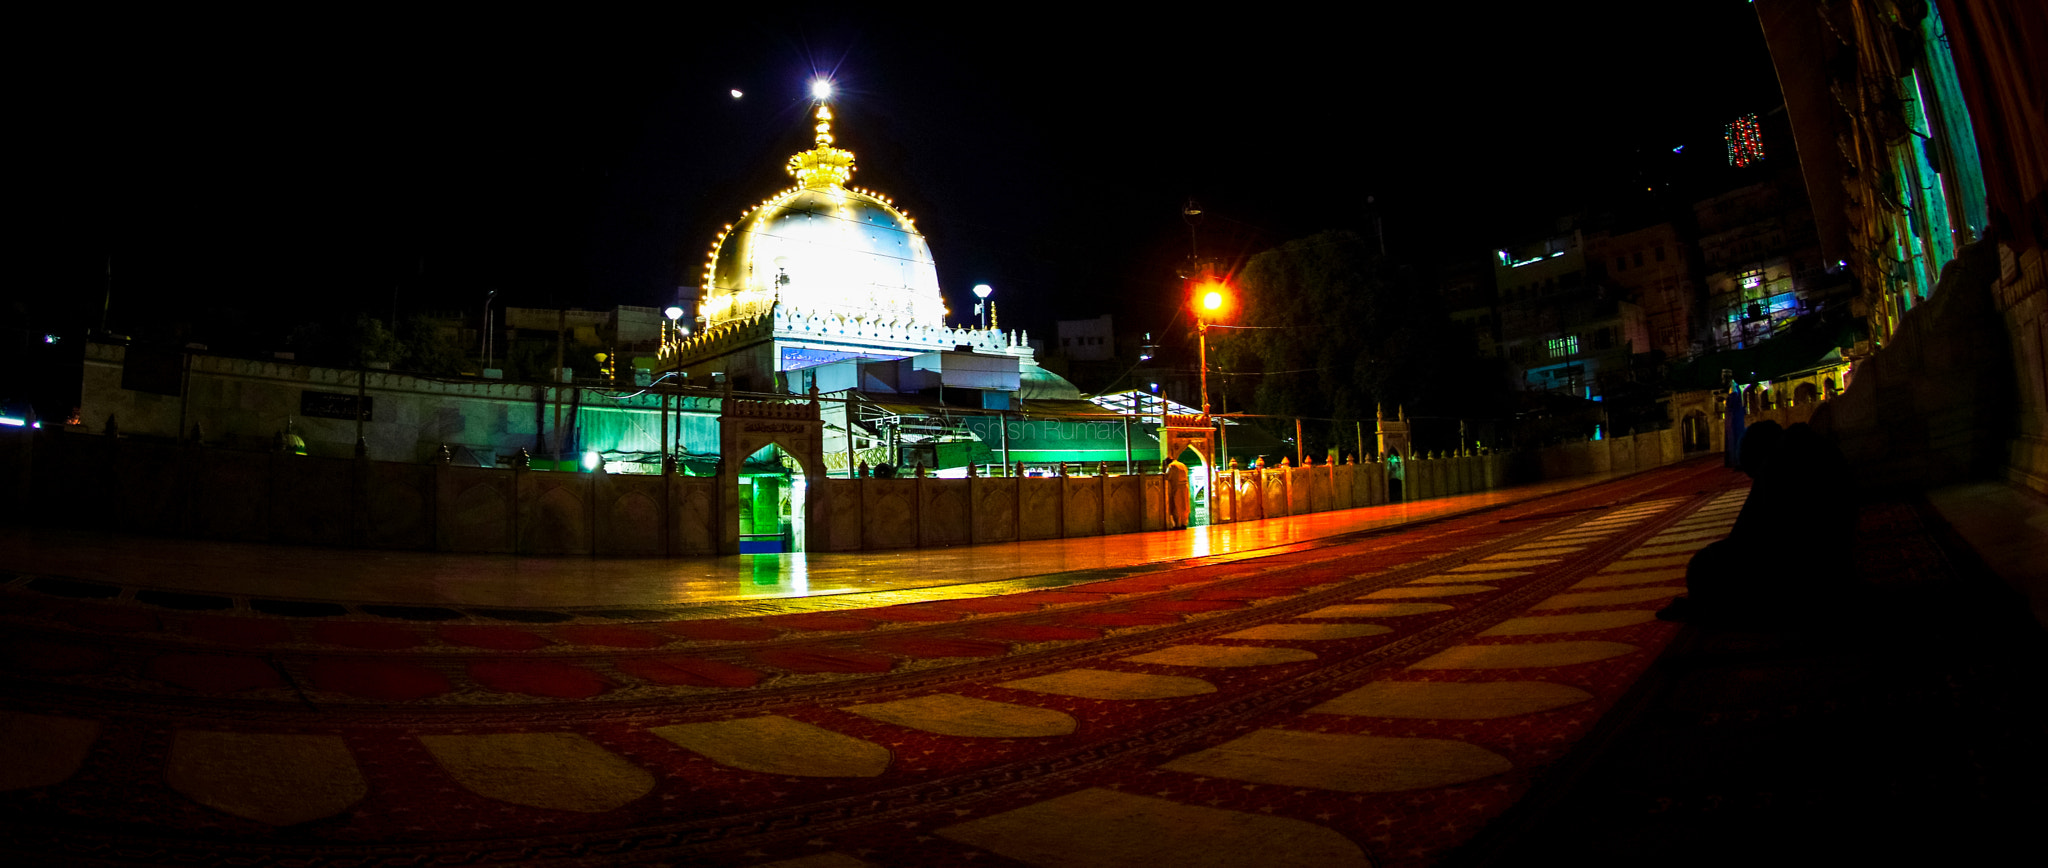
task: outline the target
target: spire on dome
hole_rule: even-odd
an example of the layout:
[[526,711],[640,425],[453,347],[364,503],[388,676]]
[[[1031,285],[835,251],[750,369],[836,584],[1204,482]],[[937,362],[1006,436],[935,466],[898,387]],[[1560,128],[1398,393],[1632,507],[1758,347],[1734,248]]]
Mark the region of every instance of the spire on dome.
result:
[[834,147],[831,126],[832,115],[828,104],[820,100],[816,103],[815,147],[792,156],[786,167],[788,173],[797,178],[800,187],[807,189],[829,189],[843,186],[854,170],[854,153]]

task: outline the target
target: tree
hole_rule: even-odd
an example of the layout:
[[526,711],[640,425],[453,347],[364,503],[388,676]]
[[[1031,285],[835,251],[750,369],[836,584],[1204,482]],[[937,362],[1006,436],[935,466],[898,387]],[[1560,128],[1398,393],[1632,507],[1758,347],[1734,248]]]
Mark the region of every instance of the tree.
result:
[[405,357],[405,348],[400,337],[385,327],[382,321],[366,315],[357,314],[348,340],[349,350],[346,362],[351,367],[366,366],[371,363],[382,363],[394,365]]
[[448,376],[462,373],[470,364],[464,348],[457,346],[451,329],[444,330],[434,319],[424,314],[414,313],[399,321],[397,331],[397,338],[402,347],[402,357],[397,365],[404,370],[435,376]]
[[[1254,255],[1237,278],[1242,325],[1250,327],[1216,343],[1219,366],[1238,372],[1261,372],[1253,398],[1259,412],[1276,416],[1315,419],[1371,420],[1382,404],[1390,415],[1402,405],[1411,416],[1440,414],[1450,442],[1423,443],[1430,448],[1455,448],[1456,420],[1500,390],[1476,359],[1469,335],[1452,324],[1438,295],[1380,253],[1377,246],[1354,232],[1332,230]],[[1317,455],[1334,445],[1344,452],[1354,442],[1349,432],[1334,433],[1327,422],[1304,425],[1305,451]],[[1292,437],[1293,421],[1280,418],[1269,423],[1277,436]],[[1447,435],[1418,427],[1418,438],[1432,432],[1439,441]]]

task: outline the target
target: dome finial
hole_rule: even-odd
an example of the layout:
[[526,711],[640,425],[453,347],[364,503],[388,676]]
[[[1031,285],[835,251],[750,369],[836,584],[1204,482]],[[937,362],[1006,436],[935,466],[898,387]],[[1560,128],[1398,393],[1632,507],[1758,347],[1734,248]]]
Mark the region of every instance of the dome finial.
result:
[[801,188],[828,188],[844,186],[854,168],[854,156],[852,152],[834,147],[834,139],[831,130],[832,113],[826,100],[831,94],[830,82],[821,79],[813,84],[813,94],[815,98],[815,129],[814,146],[811,150],[792,155],[786,168],[789,173],[797,179]]

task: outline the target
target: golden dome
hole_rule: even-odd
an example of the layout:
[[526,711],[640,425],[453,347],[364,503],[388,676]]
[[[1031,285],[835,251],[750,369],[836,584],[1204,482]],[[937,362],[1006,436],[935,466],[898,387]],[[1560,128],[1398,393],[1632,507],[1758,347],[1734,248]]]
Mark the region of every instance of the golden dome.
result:
[[706,265],[700,311],[709,326],[762,314],[780,304],[787,313],[942,328],[946,314],[929,245],[909,217],[880,195],[845,185],[854,169],[854,154],[833,146],[830,107],[822,103],[817,106],[814,148],[792,156],[786,169],[798,182],[747,211],[715,239]]

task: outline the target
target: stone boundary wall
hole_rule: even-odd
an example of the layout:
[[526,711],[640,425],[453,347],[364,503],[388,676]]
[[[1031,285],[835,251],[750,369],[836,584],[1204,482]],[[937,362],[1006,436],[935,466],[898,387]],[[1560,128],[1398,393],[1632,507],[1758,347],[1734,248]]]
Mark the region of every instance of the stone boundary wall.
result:
[[[688,556],[717,554],[724,525],[716,477],[571,473],[254,452],[60,431],[0,431],[0,492],[8,521],[177,537],[341,547],[541,555]],[[807,494],[824,500],[809,512],[806,547],[816,551],[879,550],[1132,533],[1167,528],[1164,476],[826,479]],[[1266,468],[1219,472],[1211,502],[1214,522],[1221,523],[1387,504],[1399,478],[1405,501],[1441,497],[1578,474],[1642,471],[1683,459],[1675,429],[1519,453],[1409,458],[1401,461]]]
[[[466,448],[490,461],[559,437],[571,405],[580,403],[580,412],[628,413],[648,433],[646,447],[658,450],[651,433],[660,430],[660,395],[651,392],[620,398],[597,397],[621,388],[570,384],[556,386],[458,378],[437,379],[379,370],[360,371],[192,353],[184,398],[122,388],[127,346],[89,343],[85,355],[80,420],[89,431],[101,432],[112,418],[121,433],[176,440],[197,424],[206,443],[244,450],[267,450],[289,423],[310,454],[345,459],[353,456],[359,427],[353,420],[302,415],[301,400],[308,391],[351,398],[359,391],[371,401],[371,418],[359,426],[371,458],[399,462],[427,462],[443,445]],[[683,414],[708,418],[719,413],[719,398],[708,394],[677,396]],[[564,421],[556,421],[555,403],[563,404]]]

